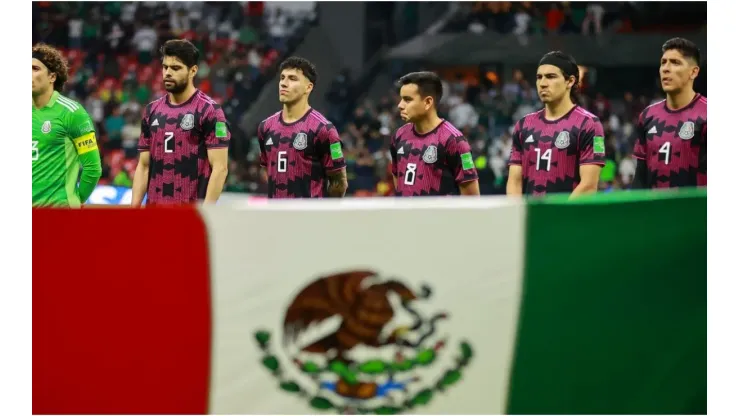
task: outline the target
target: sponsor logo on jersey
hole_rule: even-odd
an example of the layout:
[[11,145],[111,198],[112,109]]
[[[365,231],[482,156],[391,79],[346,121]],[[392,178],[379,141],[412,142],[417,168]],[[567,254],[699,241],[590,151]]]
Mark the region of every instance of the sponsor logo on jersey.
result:
[[593,139],[593,152],[596,154],[605,154],[605,146],[604,137],[602,136],[595,136]]
[[97,149],[97,144],[95,134],[91,132],[73,140],[77,153],[81,155]]
[[471,152],[468,152],[461,155],[462,166],[464,170],[474,169],[474,163]]
[[336,143],[332,143],[330,146],[330,150],[331,156],[333,160],[341,159],[343,157],[343,153],[341,145],[342,144],[338,142]]
[[215,136],[218,138],[227,138],[228,134],[228,129],[226,123],[221,121],[217,121],[215,127]]

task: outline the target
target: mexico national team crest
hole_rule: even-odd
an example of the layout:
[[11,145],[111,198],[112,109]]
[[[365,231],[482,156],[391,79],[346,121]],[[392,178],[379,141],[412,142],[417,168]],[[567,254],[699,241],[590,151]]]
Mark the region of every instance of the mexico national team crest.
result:
[[191,130],[194,126],[194,115],[189,113],[185,114],[180,124],[181,129],[184,130]]
[[420,408],[434,400],[446,400],[441,393],[453,388],[461,382],[474,354],[469,341],[450,339],[448,332],[453,324],[453,314],[436,309],[432,300],[433,289],[425,285],[415,288],[395,278],[385,279],[373,271],[352,270],[323,277],[306,284],[288,304],[280,331],[259,330],[254,335],[261,353],[261,364],[278,382],[276,386],[287,395],[301,398],[306,404],[306,411],[345,414],[401,414],[413,409],[421,414]]
[[47,120],[42,125],[41,129],[42,133],[47,134],[51,131],[51,122]]
[[424,153],[422,158],[424,162],[429,163],[434,163],[437,161],[438,157],[437,147],[432,145],[427,148]]
[[307,136],[305,133],[301,132],[302,133],[298,133],[294,139],[293,143],[293,147],[298,150],[303,150],[307,148]]
[[693,121],[684,122],[679,132],[679,137],[684,140],[688,140],[693,138],[694,137],[695,127]]
[[555,146],[559,149],[565,149],[569,147],[570,143],[570,139],[569,132],[565,131],[559,133],[555,141]]

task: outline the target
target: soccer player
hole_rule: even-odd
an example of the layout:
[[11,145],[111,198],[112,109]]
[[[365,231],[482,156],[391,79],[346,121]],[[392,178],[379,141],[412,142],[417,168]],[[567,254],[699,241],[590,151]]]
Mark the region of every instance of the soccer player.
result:
[[480,195],[477,171],[474,164],[469,143],[462,133],[448,121],[440,118],[437,113],[437,106],[442,96],[442,84],[440,78],[433,72],[413,72],[405,75],[399,79],[400,97],[398,107],[402,119],[407,123],[398,129],[391,140],[390,146],[391,160],[396,196],[408,197],[419,196],[461,195],[476,196]]
[[132,206],[140,206],[146,193],[148,205],[188,204],[197,202],[215,203],[221,195],[227,175],[228,149],[231,136],[226,118],[220,105],[194,86],[193,79],[197,73],[200,54],[197,48],[187,40],[169,40],[161,47],[163,82],[167,94],[147,105],[141,123],[141,134],[138,145],[140,153],[139,160],[134,176]]
[[603,126],[597,117],[575,104],[575,94],[579,80],[579,70],[574,58],[560,51],[553,51],[544,55],[538,66],[536,83],[538,94],[545,107],[541,111],[526,115],[515,124],[512,149],[509,164],[509,176],[507,184],[507,195],[518,195],[539,196],[555,193],[570,193],[572,197],[597,191],[601,169],[605,163],[605,147]]
[[[48,206],[77,208],[86,201],[93,191],[102,174],[101,161],[93,123],[85,109],[77,102],[59,93],[68,78],[68,67],[61,53],[52,47],[44,44],[38,44],[32,47],[32,92],[33,106],[32,129],[32,206]],[[83,173],[78,175],[81,164]]]
[[637,136],[633,154],[637,161],[636,171],[633,181],[633,189],[707,186],[707,99],[694,91],[693,84],[700,71],[700,51],[693,42],[682,38],[669,39],[663,46],[659,73],[662,88],[667,98],[646,108],[639,117],[636,129]]
[[347,189],[346,165],[339,136],[336,127],[320,113],[309,106],[308,98],[317,80],[317,72],[315,66],[308,60],[298,57],[289,57],[279,66],[279,100],[283,106],[282,110],[262,121],[258,127],[258,140],[260,148],[260,165],[266,168],[268,180],[268,198],[304,198],[343,197]]

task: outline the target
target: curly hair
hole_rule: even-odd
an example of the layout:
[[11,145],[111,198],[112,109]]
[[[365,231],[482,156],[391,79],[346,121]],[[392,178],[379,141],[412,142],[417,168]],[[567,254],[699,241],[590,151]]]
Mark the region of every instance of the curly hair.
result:
[[61,91],[68,78],[68,65],[60,51],[53,47],[43,43],[35,44],[32,50],[34,58],[39,59],[48,69],[50,73],[56,74],[56,79],[54,83],[54,89],[57,91]]

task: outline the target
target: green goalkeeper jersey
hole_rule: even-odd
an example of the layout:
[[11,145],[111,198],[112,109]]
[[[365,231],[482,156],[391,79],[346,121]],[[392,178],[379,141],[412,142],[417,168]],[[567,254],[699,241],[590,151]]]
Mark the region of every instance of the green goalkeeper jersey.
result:
[[[38,109],[33,106],[32,157],[32,206],[78,207],[87,200],[95,187],[101,175],[101,160],[96,140],[94,126],[86,110],[78,103],[62,95],[55,91],[46,106]],[[80,166],[82,166],[82,173],[80,176]]]

